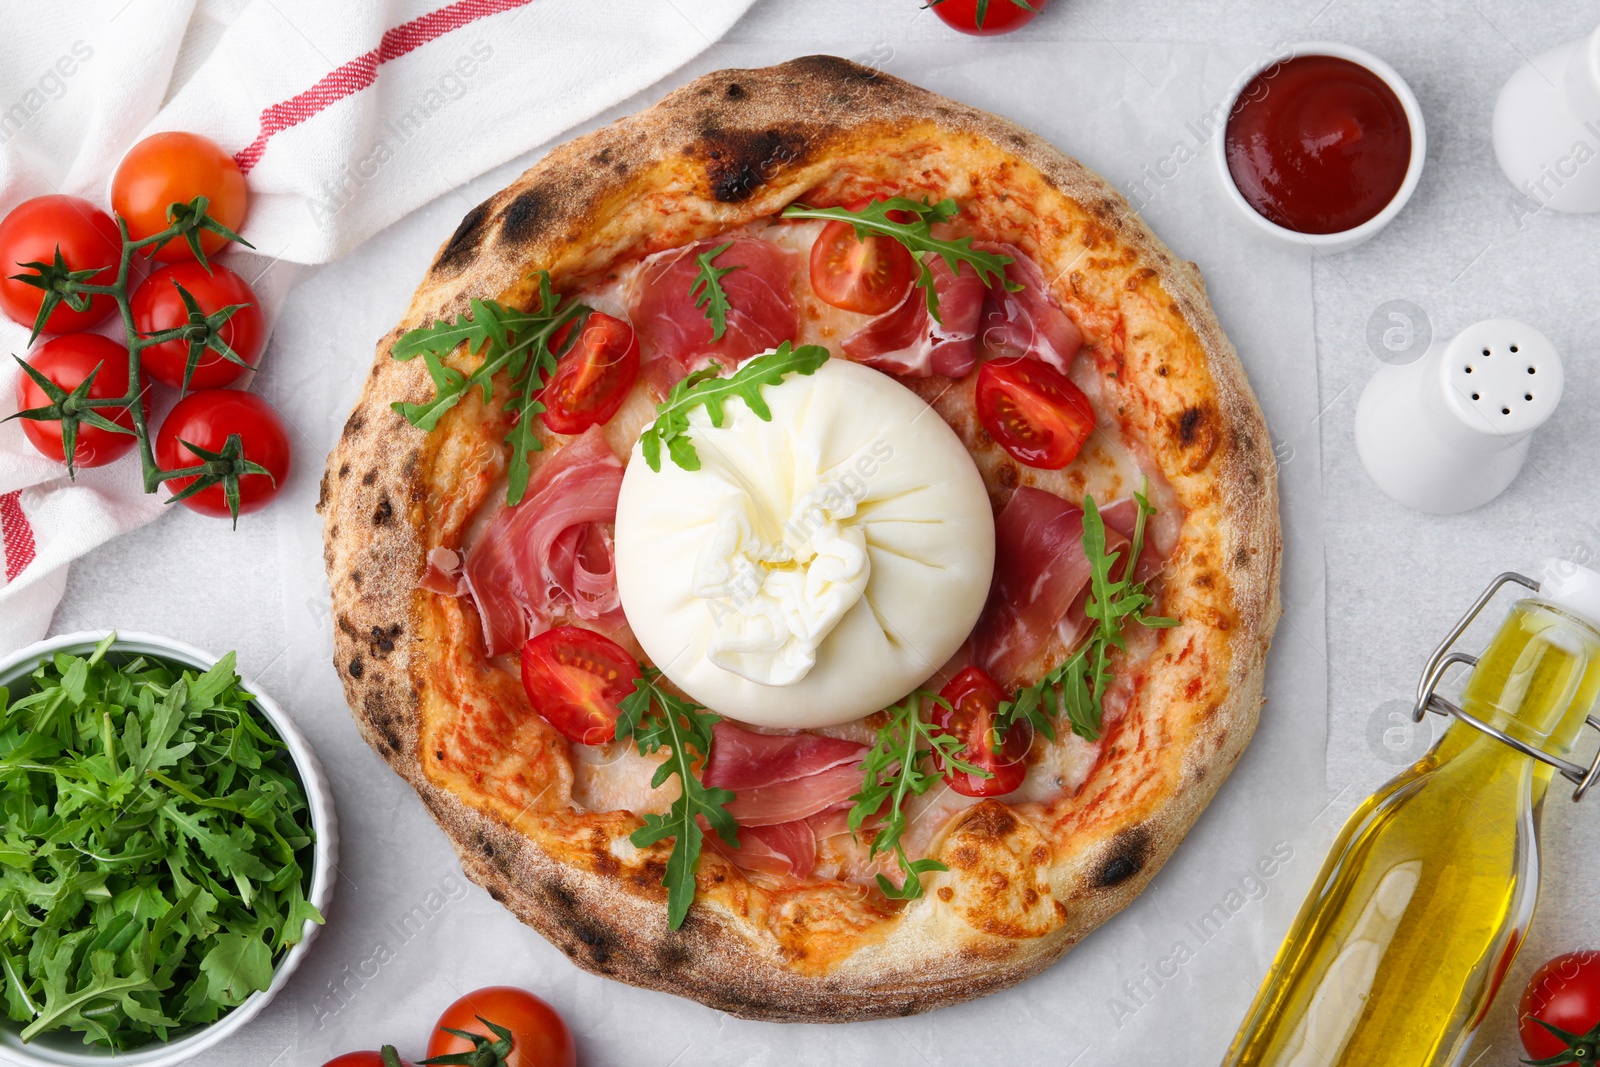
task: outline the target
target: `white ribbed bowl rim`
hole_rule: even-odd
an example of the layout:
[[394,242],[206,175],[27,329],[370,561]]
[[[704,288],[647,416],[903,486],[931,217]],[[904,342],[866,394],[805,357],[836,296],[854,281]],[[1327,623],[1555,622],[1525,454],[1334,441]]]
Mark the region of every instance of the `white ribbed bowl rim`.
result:
[[[1236,79],[1221,106],[1222,126],[1214,133],[1212,156],[1218,167],[1227,198],[1258,230],[1288,244],[1324,252],[1345,251],[1365,242],[1388,225],[1408,202],[1420,181],[1427,150],[1426,129],[1421,105],[1412,89],[1393,67],[1367,50],[1338,42],[1312,41],[1293,44],[1282,54],[1251,66]],[[1308,234],[1282,227],[1263,216],[1240,192],[1229,169],[1226,148],[1226,129],[1239,95],[1261,73],[1288,60],[1305,56],[1326,56],[1348,60],[1378,76],[1396,94],[1406,116],[1412,136],[1411,152],[1401,187],[1379,213],[1354,228],[1325,234]]]
[[[307,920],[300,939],[277,965],[269,989],[258,991],[211,1024],[169,1042],[155,1042],[131,1051],[117,1051],[83,1043],[74,1033],[46,1034],[26,1044],[21,1041],[17,1024],[0,1019],[0,1063],[22,1067],[102,1067],[113,1062],[121,1067],[170,1067],[215,1046],[250,1022],[281,990],[306,953],[319,927]],[[338,839],[331,793],[319,760],[292,719],[250,679],[241,676],[241,684],[284,741],[303,784],[316,840],[313,847],[313,871],[308,899],[326,918],[333,888]],[[0,685],[9,686],[57,651],[85,656],[112,631],[101,629],[51,637],[0,658]],[[221,658],[183,642],[151,634],[118,630],[112,651],[160,657],[203,672]]]

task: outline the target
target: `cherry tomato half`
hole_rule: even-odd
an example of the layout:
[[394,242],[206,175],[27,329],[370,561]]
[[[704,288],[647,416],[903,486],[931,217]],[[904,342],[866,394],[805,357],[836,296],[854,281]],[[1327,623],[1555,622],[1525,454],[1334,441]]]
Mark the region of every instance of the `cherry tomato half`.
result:
[[[131,237],[136,240],[151,236],[169,227],[168,208],[174,203],[187,203],[200,195],[208,198],[207,214],[232,231],[239,232],[248,210],[248,187],[239,165],[215,141],[193,133],[167,132],[152,135],[133,146],[119,164],[112,181],[112,209],[127,221]],[[193,259],[193,253],[185,239],[177,238],[154,253],[156,259],[169,262]],[[228,243],[221,235],[203,230],[199,240],[208,257]]]
[[981,36],[999,35],[1013,31],[1033,20],[1042,10],[1047,0],[932,0],[931,9],[946,24],[965,34]]
[[872,234],[863,239],[858,238],[849,223],[837,219],[826,224],[812,246],[809,265],[811,286],[820,300],[841,309],[872,315],[883,314],[898,305],[918,274],[918,267],[911,253],[899,242],[885,235]]
[[[186,326],[191,315],[176,286],[181,285],[194,299],[205,316],[231,305],[246,304],[224,322],[220,332],[223,341],[242,359],[255,366],[266,344],[266,324],[253,291],[238,274],[219,264],[211,264],[210,272],[194,261],[167,265],[152,272],[134,293],[130,302],[136,328],[143,336]],[[175,388],[182,388],[189,347],[186,340],[173,340],[145,348],[141,354],[141,366],[150,377]],[[188,383],[191,389],[219,388],[235,382],[246,370],[209,348],[203,352]]]
[[494,986],[477,990],[452,1003],[441,1015],[427,1045],[427,1058],[473,1052],[476,1043],[445,1031],[452,1029],[479,1034],[493,1042],[495,1035],[480,1019],[492,1022],[511,1031],[512,1049],[504,1059],[505,1067],[576,1067],[576,1053],[572,1034],[562,1017],[544,1000],[523,989],[507,986]]
[[[69,392],[79,386],[92,372],[95,376],[88,395],[96,400],[126,396],[129,385],[129,354],[126,348],[100,335],[77,333],[60,336],[40,346],[28,359],[28,364],[60,388]],[[135,447],[137,440],[132,434],[133,416],[127,408],[99,408],[97,412],[116,425],[128,428],[131,433],[121,434],[80,421],[74,449],[75,467],[98,467],[114,461]],[[24,434],[38,451],[51,459],[65,460],[61,422],[20,419]],[[28,375],[18,375],[17,404],[19,411],[50,406],[52,400]]]
[[[1600,1049],[1600,952],[1589,950],[1568,953],[1554,958],[1541,966],[1531,977],[1519,1004],[1519,1035],[1530,1057],[1541,1060],[1567,1053],[1577,1052],[1574,1063],[1593,1062]],[[1578,1036],[1579,1040],[1570,1044],[1550,1032],[1536,1020],[1541,1020],[1557,1028]]]
[[1075,383],[1049,365],[1030,358],[988,361],[980,369],[976,385],[976,404],[982,426],[1008,453],[1024,464],[1039,469],[1062,469],[1075,458],[1095,427],[1095,416],[1087,396]]
[[1026,774],[1025,758],[1032,741],[1031,729],[1024,721],[1015,724],[1008,730],[999,754],[991,751],[991,731],[998,706],[1007,696],[994,679],[979,667],[970,666],[960,671],[939,693],[951,706],[936,706],[932,717],[933,725],[942,732],[963,739],[966,745],[957,756],[991,774],[986,778],[950,767],[944,770],[945,780],[955,792],[972,797],[998,796],[1013,792],[1021,785]]
[[[636,334],[628,322],[600,312],[592,312],[578,338],[558,362],[555,371],[539,395],[546,409],[541,418],[552,431],[564,434],[576,434],[610,419],[623,404],[639,373],[640,351]],[[571,329],[570,324],[552,337],[551,350],[559,351]]]
[[[113,282],[121,248],[119,231],[110,216],[82,198],[63,195],[45,195],[22,202],[0,221],[0,309],[12,320],[32,328],[43,303],[45,292],[10,276],[28,273],[21,265],[32,261],[52,264],[58,248],[68,271],[104,268],[88,281],[99,285]],[[43,328],[48,333],[84,331],[103,321],[117,309],[111,296],[91,296],[87,310],[75,311],[63,301],[54,307]]]
[[[261,509],[281,491],[290,471],[291,451],[284,423],[271,405],[252,393],[229,389],[214,389],[190,393],[176,404],[161,425],[155,444],[156,459],[164,471],[199,465],[203,460],[184,445],[184,441],[214,453],[223,451],[230,434],[240,435],[244,458],[264,466],[272,476],[251,473],[239,476],[240,514]],[[223,484],[211,485],[181,502],[200,514],[224,517],[230,516]],[[164,484],[173,494],[179,493],[193,483],[193,477],[173,479]]]
[[534,708],[564,736],[582,744],[597,745],[613,739],[619,713],[618,702],[634,691],[634,682],[640,675],[639,665],[625,649],[599,633],[576,626],[557,626],[529,640],[521,651],[521,675],[525,691]]

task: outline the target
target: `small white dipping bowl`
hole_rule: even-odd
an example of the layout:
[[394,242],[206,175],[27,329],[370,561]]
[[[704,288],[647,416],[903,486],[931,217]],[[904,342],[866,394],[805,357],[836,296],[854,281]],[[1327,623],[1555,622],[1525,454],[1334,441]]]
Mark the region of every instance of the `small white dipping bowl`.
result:
[[[270,988],[253,994],[214,1022],[166,1042],[155,1042],[130,1051],[117,1051],[87,1044],[74,1032],[49,1033],[24,1044],[18,1024],[0,1019],[0,1063],[24,1067],[171,1067],[216,1045],[245,1026],[279,992],[306,953],[319,926],[307,920],[300,939],[276,965]],[[244,690],[254,695],[254,703],[284,741],[305,790],[315,838],[309,900],[325,917],[332,892],[337,848],[336,820],[323,769],[301,732],[279,706],[248,678],[240,678]],[[94,631],[50,637],[0,659],[0,686],[15,687],[48,657],[59,651],[86,657],[110,631]],[[220,658],[181,642],[148,634],[119,631],[112,652],[148,656],[205,671]]]
[[[1274,55],[1269,61],[1251,66],[1238,79],[1225,98],[1221,111],[1223,123],[1213,138],[1213,155],[1226,195],[1244,217],[1261,232],[1283,243],[1322,252],[1342,252],[1365,242],[1386,226],[1403,209],[1419,182],[1426,155],[1426,131],[1419,101],[1402,77],[1387,63],[1363,49],[1335,42],[1307,42],[1291,45],[1286,55]],[[1227,160],[1227,127],[1240,94],[1258,75],[1288,60],[1304,56],[1329,56],[1346,60],[1368,69],[1386,83],[1400,101],[1411,132],[1411,153],[1400,189],[1378,214],[1352,229],[1324,234],[1307,234],[1280,226],[1259,213],[1237,188]]]

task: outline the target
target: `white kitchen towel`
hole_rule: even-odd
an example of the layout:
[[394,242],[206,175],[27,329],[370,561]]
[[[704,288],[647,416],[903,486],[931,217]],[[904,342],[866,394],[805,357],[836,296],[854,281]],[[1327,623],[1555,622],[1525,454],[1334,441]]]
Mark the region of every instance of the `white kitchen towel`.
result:
[[[11,11],[0,39],[0,215],[29,197],[64,191],[107,205],[110,178],[127,147],[155,131],[186,130],[207,135],[228,149],[248,174],[252,204],[243,232],[257,253],[230,252],[226,261],[253,284],[269,319],[303,265],[329,261],[424,203],[646,88],[712,45],[754,0],[366,0],[105,0]],[[62,467],[35,454],[15,422],[0,425],[0,655],[44,635],[71,561],[106,540],[160,515],[164,494],[141,494],[136,456],[67,480]],[[0,418],[14,413],[19,369],[8,357],[0,367]],[[26,354],[27,329],[0,322],[0,357]]]

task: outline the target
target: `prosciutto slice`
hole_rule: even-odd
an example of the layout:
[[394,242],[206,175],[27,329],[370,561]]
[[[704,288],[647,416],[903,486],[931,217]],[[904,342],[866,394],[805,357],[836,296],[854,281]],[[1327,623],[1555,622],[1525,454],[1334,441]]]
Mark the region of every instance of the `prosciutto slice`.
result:
[[[1015,679],[1019,670],[1045,646],[1054,631],[1069,648],[1081,635],[1086,621],[1082,611],[1092,572],[1082,546],[1083,512],[1051,493],[1032,487],[1018,488],[996,521],[996,564],[989,598],[973,634],[973,660],[1004,684]],[[1107,522],[1107,549],[1112,552],[1126,545],[1126,538]]]
[[1008,256],[1014,261],[1005,267],[1007,282],[1022,286],[1017,291],[998,285],[986,291],[982,312],[981,343],[994,356],[1000,358],[1032,358],[1047,363],[1065,375],[1083,340],[1081,332],[1069,317],[1051,300],[1042,272],[1036,263],[1015,246],[1002,243],[974,243],[975,248]]
[[[630,290],[629,313],[647,360],[665,357],[690,370],[714,361],[728,368],[795,337],[799,325],[791,287],[797,264],[796,254],[768,241],[739,236],[713,261],[716,268],[739,268],[721,276],[720,283],[728,301],[727,328],[720,340],[712,341],[713,327],[691,293],[700,274],[696,258],[726,242],[713,239],[652,255],[643,262]],[[670,375],[646,371],[648,380],[665,379]]]
[[520,505],[502,509],[467,553],[464,569],[465,583],[477,606],[483,625],[486,650],[492,655],[520,648],[530,637],[547,629],[555,612],[565,605],[581,620],[621,622],[610,535],[603,525],[613,523],[624,470],[599,426],[587,430],[540,464]]
[[755,733],[722,721],[714,726],[714,742],[702,776],[706,784],[732,790],[736,798],[726,807],[739,823],[741,849],[724,848],[713,834],[709,839],[741,869],[806,876],[816,864],[819,827],[831,834],[852,797],[862,785],[861,762],[868,748],[864,744],[812,734],[778,735]]
[[740,827],[739,834],[740,847],[736,849],[727,846],[717,834],[709,834],[706,839],[715,849],[744,870],[804,878],[809,876],[815,867],[817,858],[817,835],[809,822],[802,820],[760,827]]
[[724,720],[715,724],[712,751],[704,770],[705,784],[737,791],[748,790],[803,778],[846,765],[859,764],[867,747],[860,743],[808,733],[789,735],[757,733],[735,726]]
[[962,377],[978,362],[978,337],[987,288],[970,265],[962,264],[959,274],[952,273],[941,258],[932,255],[928,261],[934,280],[941,321],[934,321],[928,310],[925,289],[913,285],[899,306],[873,319],[842,341],[842,349],[851,359],[897,375],[916,377],[935,375]]

